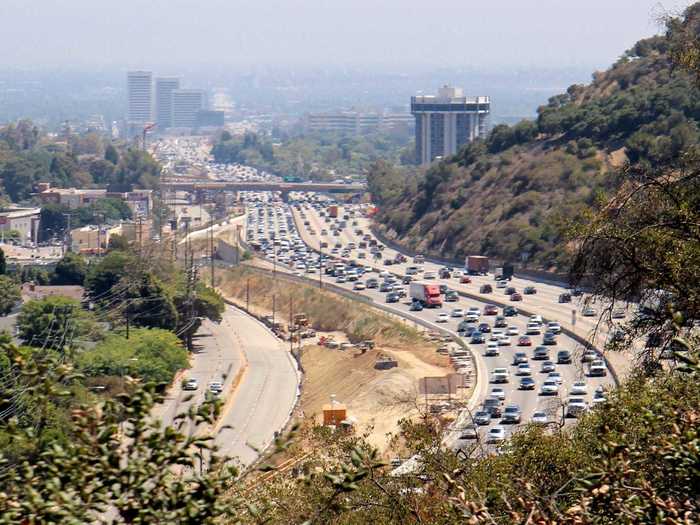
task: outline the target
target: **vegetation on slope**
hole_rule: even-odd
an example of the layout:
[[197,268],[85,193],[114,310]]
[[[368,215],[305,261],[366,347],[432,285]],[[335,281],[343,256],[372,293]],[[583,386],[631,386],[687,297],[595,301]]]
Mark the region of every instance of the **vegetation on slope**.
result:
[[[455,156],[433,164],[424,174],[414,175],[386,163],[376,164],[370,174],[370,189],[381,208],[377,218],[389,235],[417,250],[455,257],[478,253],[544,267],[564,266],[571,256],[563,242],[563,230],[568,221],[595,203],[600,195],[612,194],[625,178],[618,169],[627,162],[648,167],[670,162],[698,142],[698,122],[700,118],[700,93],[689,74],[674,67],[670,51],[681,37],[681,31],[671,22],[667,34],[640,41],[628,51],[607,71],[595,74],[592,83],[586,86],[574,85],[539,109],[537,121],[524,121],[512,127],[497,125],[485,140],[469,144]],[[693,6],[689,11],[689,18],[697,18],[700,8]]]

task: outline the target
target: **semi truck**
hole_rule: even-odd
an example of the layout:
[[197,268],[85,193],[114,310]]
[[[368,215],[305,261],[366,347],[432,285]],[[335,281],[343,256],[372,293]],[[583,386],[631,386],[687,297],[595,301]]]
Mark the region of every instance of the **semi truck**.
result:
[[442,298],[440,293],[439,284],[431,284],[423,282],[411,282],[409,291],[411,299],[415,302],[419,302],[424,307],[442,307]]
[[328,208],[328,213],[329,217],[333,218],[337,218],[338,216],[338,206],[336,205],[330,205]]
[[489,259],[485,256],[480,256],[472,255],[466,257],[465,264],[468,274],[473,275],[483,275],[487,273],[489,268]]

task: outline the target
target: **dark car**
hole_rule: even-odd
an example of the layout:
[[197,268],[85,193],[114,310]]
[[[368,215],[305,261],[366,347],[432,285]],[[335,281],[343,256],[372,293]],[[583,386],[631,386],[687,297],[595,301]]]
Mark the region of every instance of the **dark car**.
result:
[[504,293],[506,295],[511,295],[516,293],[517,291],[515,287],[506,287]]
[[478,328],[481,333],[490,333],[491,331],[491,327],[486,323],[483,323],[479,324]]
[[402,278],[402,284],[410,284],[412,280],[412,277],[409,275],[407,275]]
[[451,278],[451,273],[448,269],[444,268],[443,268],[439,270],[439,276],[442,280],[443,279]]
[[507,306],[503,308],[503,315],[507,317],[517,316],[518,314],[518,309],[512,306]]
[[366,287],[369,288],[377,288],[379,284],[377,279],[373,278],[371,278],[366,281]]
[[473,344],[481,344],[485,342],[485,340],[484,336],[481,332],[477,331],[475,331],[471,336],[470,343]]
[[413,311],[422,311],[423,309],[423,307],[421,303],[417,301],[415,301],[411,303],[410,310]]
[[560,350],[557,354],[557,363],[560,364],[569,364],[572,362],[572,358],[571,353],[567,350]]
[[456,291],[449,290],[448,291],[445,295],[445,301],[450,302],[455,302],[459,300],[459,297]]
[[570,293],[561,293],[558,298],[558,302],[561,303],[570,303],[572,299],[572,297]]
[[391,292],[393,288],[393,285],[390,283],[386,282],[382,282],[382,283],[379,288],[379,291],[384,293],[387,292]]
[[521,294],[519,293],[513,293],[512,295],[511,293],[510,300],[513,301],[522,301],[523,299]]
[[522,390],[534,390],[535,386],[535,381],[530,377],[524,377],[520,379],[520,383],[519,388]]
[[520,408],[516,405],[510,405],[505,408],[502,419],[502,423],[510,423],[519,424],[521,421],[521,412]]
[[445,294],[448,292],[448,288],[447,285],[443,284],[440,284],[439,286],[439,290],[441,294]]
[[484,311],[484,315],[497,315],[498,313],[498,307],[490,304],[485,306]]
[[394,303],[399,302],[400,298],[400,297],[399,293],[395,292],[391,292],[387,294],[386,298],[386,302],[389,303]]
[[493,289],[491,285],[489,284],[485,284],[480,287],[480,293],[492,293]]
[[528,286],[524,288],[523,292],[527,295],[532,295],[537,293],[537,291],[535,287],[531,286]]
[[489,412],[483,411],[479,411],[474,414],[474,422],[478,425],[488,425],[491,421],[491,416]]
[[576,297],[582,296],[584,291],[578,288],[576,288],[572,291],[572,295]]
[[499,399],[493,398],[489,398],[484,401],[483,406],[483,410],[489,413],[492,418],[500,418],[502,414],[501,403]]
[[543,344],[546,345],[556,345],[557,341],[556,334],[553,332],[548,331],[544,334],[543,339]]
[[494,327],[497,328],[502,328],[507,327],[507,322],[504,316],[500,315],[498,315],[495,320],[494,323]]
[[537,346],[539,347],[536,347],[533,355],[533,359],[538,360],[548,360],[549,358],[549,351],[546,347],[542,346]]
[[384,265],[391,265],[395,264],[395,261],[392,259],[385,259],[384,261]]
[[513,360],[512,365],[516,366],[522,363],[526,363],[528,362],[528,358],[526,353],[524,352],[515,352],[513,356]]

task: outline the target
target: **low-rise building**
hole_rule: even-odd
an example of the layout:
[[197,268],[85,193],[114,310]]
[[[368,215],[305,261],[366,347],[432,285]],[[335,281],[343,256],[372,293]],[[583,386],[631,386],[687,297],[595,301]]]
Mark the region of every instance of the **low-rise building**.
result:
[[122,224],[114,226],[106,225],[101,226],[93,225],[89,225],[74,229],[70,231],[71,251],[77,253],[97,253],[104,250],[108,247],[110,236],[117,234],[122,234]]
[[12,231],[18,232],[22,243],[29,241],[35,241],[39,225],[41,208],[24,208],[13,207],[0,210],[0,235]]
[[43,203],[52,203],[64,205],[72,209],[88,206],[106,198],[111,198],[121,200],[129,206],[135,216],[149,217],[152,209],[152,196],[153,190],[142,189],[138,189],[127,192],[110,192],[105,189],[54,188],[51,187],[49,183],[39,183],[37,186],[37,194]]

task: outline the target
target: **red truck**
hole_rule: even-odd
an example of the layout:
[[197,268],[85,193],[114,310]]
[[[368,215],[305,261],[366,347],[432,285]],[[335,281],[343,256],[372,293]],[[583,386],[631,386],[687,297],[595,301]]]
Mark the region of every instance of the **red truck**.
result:
[[424,307],[442,307],[442,298],[440,292],[440,288],[438,284],[430,284],[423,282],[410,282],[410,297],[413,301],[418,302]]
[[336,205],[330,205],[328,208],[328,213],[329,217],[333,218],[337,218],[338,216],[338,206]]
[[489,266],[489,261],[488,257],[484,256],[467,256],[465,262],[465,266],[469,275],[484,275],[488,272]]

